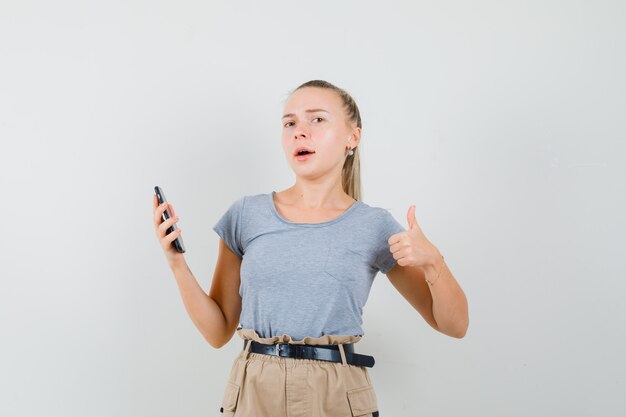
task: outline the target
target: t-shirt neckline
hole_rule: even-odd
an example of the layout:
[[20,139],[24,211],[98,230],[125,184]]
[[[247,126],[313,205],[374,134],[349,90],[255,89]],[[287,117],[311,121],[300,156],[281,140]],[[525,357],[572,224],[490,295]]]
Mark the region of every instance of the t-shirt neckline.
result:
[[325,226],[331,224],[338,222],[347,217],[350,213],[354,211],[356,207],[360,205],[362,201],[357,200],[347,209],[343,213],[337,217],[328,221],[316,223],[307,223],[293,222],[286,219],[281,216],[278,212],[275,205],[273,197],[276,191],[272,191],[268,194],[270,206],[272,211],[277,218],[284,223],[296,226],[313,227]]

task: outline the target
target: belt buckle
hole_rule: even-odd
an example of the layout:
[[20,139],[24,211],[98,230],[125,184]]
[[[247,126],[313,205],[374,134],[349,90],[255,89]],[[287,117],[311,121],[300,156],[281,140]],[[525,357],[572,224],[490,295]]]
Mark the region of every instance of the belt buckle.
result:
[[[304,358],[304,345],[288,344],[276,344],[276,354],[281,357],[290,357],[300,359]],[[281,349],[281,346],[285,346],[285,349]]]
[[[275,354],[280,357],[284,357],[288,356],[285,349],[281,349],[281,346],[283,346],[286,344],[281,344],[279,343],[275,345]],[[285,353],[283,354],[280,353]]]

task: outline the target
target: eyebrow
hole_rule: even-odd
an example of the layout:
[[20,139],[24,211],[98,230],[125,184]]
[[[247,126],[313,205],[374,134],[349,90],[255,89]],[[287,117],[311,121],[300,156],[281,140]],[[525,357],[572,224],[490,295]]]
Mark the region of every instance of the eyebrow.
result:
[[[309,109],[305,110],[306,113],[319,112],[324,112],[329,113],[329,112],[323,109],[319,108],[315,109]],[[288,113],[288,114],[283,115],[281,119],[283,119],[287,117],[292,117],[296,115],[292,113]]]

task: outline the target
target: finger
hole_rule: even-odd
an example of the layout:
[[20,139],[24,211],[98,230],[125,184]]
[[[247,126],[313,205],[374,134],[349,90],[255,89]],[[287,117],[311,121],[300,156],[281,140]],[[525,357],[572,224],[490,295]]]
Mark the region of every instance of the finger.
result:
[[416,206],[411,206],[413,207],[413,211],[411,215],[412,217],[411,224],[412,224],[410,228],[412,230],[417,231],[418,234],[424,236],[424,234],[415,217],[415,211],[414,207]]
[[164,202],[160,209],[162,217],[165,221],[166,220],[164,212],[165,213],[167,210],[169,214],[168,219],[174,217],[173,213],[169,202]]
[[169,214],[169,218],[174,217],[173,209],[172,208],[171,203],[167,202],[165,202],[161,208],[161,213],[165,218],[164,214],[166,210],[167,210]]
[[168,229],[173,225],[179,221],[178,217],[172,217],[162,222],[158,227],[160,234],[161,238],[162,237],[167,233],[167,229]]
[[158,207],[158,200],[156,194],[154,194],[153,197],[153,218],[156,214],[156,211]]
[[404,239],[401,239],[396,242],[390,245],[389,244],[389,249],[392,253],[397,251],[404,247],[406,242],[405,243]]
[[170,204],[172,203],[168,203],[169,209],[170,207],[170,211],[172,215],[172,216],[176,216],[176,214],[172,205]]
[[389,237],[387,242],[388,242],[389,245],[392,245],[396,243],[400,242],[402,237],[405,232],[400,232],[395,234],[394,234]]
[[170,243],[178,237],[181,233],[181,229],[179,228],[176,229],[176,230],[169,234],[163,240],[169,243]]
[[163,219],[163,212],[165,209],[166,205],[158,205],[154,210],[154,215],[153,219],[155,226],[157,226],[162,223]]
[[421,227],[417,221],[415,223],[415,230],[417,230],[417,233],[424,238],[426,238],[426,234],[425,236],[423,229],[422,231],[422,225]]
[[155,199],[153,205],[154,205],[153,212],[153,221],[156,227],[157,226],[162,222],[160,206],[158,204],[158,199],[157,201],[156,196],[155,194]]
[[397,245],[395,246],[392,247],[394,248],[390,248],[390,250],[396,260],[400,259],[405,256],[405,252],[406,252],[403,247]]
[[416,221],[415,216],[415,205],[411,205],[408,210],[407,215],[407,222],[409,229],[413,229],[415,225]]
[[415,230],[417,231],[419,235],[424,236],[424,234],[421,228],[416,220],[413,226],[413,230]]
[[[158,233],[159,239],[163,239],[174,232],[179,229],[178,227],[173,231],[168,233],[169,228],[170,230],[171,225],[168,226],[169,219],[168,222],[164,222],[160,227],[159,225],[159,231]],[[164,227],[162,226],[165,225]]]

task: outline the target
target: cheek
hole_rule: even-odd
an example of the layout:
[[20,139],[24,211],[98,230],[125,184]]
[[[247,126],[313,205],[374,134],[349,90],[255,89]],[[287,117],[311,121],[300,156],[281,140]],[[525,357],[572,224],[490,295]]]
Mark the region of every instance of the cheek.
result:
[[329,131],[322,134],[318,136],[318,143],[325,149],[332,152],[336,150],[341,147],[341,141],[338,137],[338,135],[334,132]]

